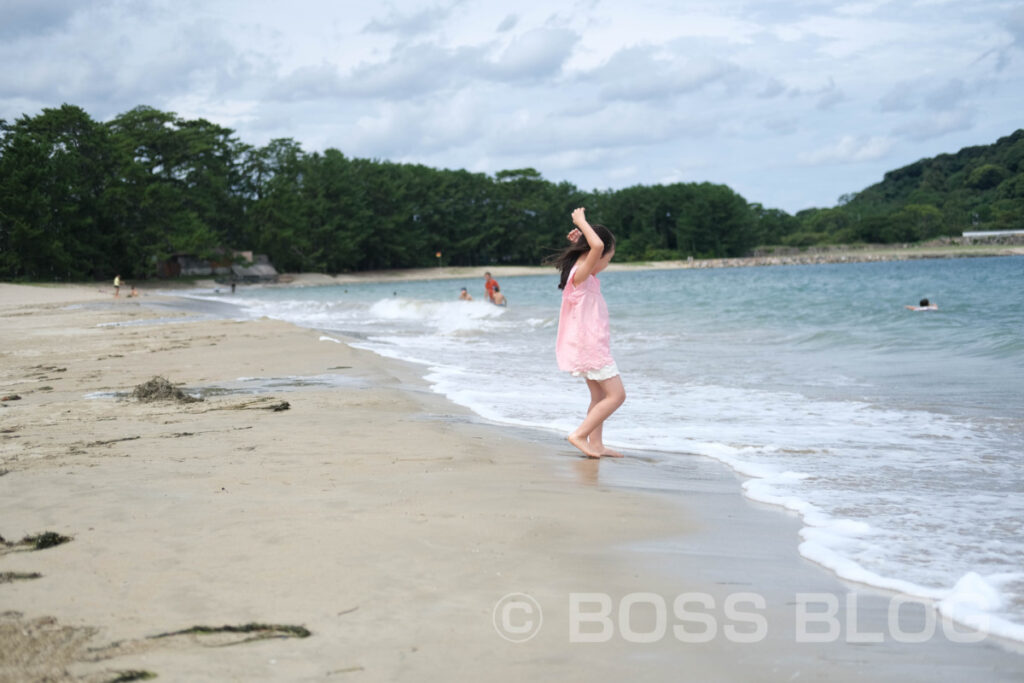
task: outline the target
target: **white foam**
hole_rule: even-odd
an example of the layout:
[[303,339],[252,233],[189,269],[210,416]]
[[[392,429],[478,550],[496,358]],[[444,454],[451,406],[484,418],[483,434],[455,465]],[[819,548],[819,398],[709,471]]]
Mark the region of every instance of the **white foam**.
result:
[[1005,638],[1024,642],[1024,625],[1013,622],[996,614],[1006,606],[1006,600],[999,586],[1005,582],[1012,580],[1020,581],[1024,577],[1024,573],[1018,572],[997,574],[984,577],[975,572],[969,572],[960,578],[951,590],[937,604],[938,612],[973,629],[994,634]]
[[368,315],[382,320],[411,321],[425,324],[442,334],[450,334],[465,330],[478,330],[486,328],[485,321],[500,316],[505,309],[487,303],[458,301],[438,302],[393,298],[379,300],[369,308]]

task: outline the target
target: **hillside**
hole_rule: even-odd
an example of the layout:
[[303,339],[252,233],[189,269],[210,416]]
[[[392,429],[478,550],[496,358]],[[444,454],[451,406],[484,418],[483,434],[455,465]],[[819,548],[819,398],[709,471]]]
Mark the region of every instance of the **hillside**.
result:
[[1003,230],[1024,228],[1024,128],[989,145],[966,147],[955,153],[928,158],[886,173],[882,181],[844,199],[838,206],[828,209],[814,209],[797,213],[802,229],[782,240],[792,246],[805,246],[810,244],[863,242],[884,243],[916,241],[944,235],[958,235],[967,230]]

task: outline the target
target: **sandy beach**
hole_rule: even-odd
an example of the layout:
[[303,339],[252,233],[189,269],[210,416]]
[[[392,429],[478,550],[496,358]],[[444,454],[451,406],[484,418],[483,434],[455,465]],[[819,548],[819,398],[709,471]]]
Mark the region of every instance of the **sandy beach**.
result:
[[[0,286],[0,602],[0,681],[111,681],[127,672],[148,672],[168,681],[670,681],[1018,681],[1024,674],[1024,654],[1014,645],[952,628],[921,603],[843,582],[797,554],[799,521],[792,515],[742,498],[739,478],[714,461],[694,456],[684,490],[661,490],[644,477],[644,458],[586,461],[556,436],[491,425],[429,391],[412,367],[362,351],[317,332],[266,319],[240,320],[199,315],[170,297],[144,289],[141,298],[115,299],[102,286]],[[132,389],[158,375],[204,400],[142,402],[131,397]],[[67,541],[38,550],[23,539],[51,532]],[[326,284],[340,279],[301,275],[293,284]],[[497,277],[530,273],[493,268]],[[443,274],[467,278],[483,268]],[[180,633],[198,626],[230,629]]]

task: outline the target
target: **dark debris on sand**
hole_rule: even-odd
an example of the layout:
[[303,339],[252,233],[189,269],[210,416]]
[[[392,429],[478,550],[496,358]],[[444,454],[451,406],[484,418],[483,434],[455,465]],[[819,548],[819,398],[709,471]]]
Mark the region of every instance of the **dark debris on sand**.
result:
[[135,387],[132,392],[132,397],[141,402],[166,401],[176,401],[182,403],[189,403],[202,401],[203,399],[194,397],[187,394],[164,377],[154,376],[153,378]]
[[241,625],[225,625],[217,627],[198,625],[186,629],[149,636],[150,640],[182,635],[207,635],[220,633],[237,634],[252,634],[242,640],[224,644],[239,644],[256,640],[261,640],[277,638],[305,638],[312,635],[310,631],[301,625],[277,624],[249,623]]
[[51,531],[47,531],[40,534],[24,536],[20,541],[14,542],[6,541],[3,536],[0,536],[0,546],[11,549],[26,550],[41,550],[60,545],[72,541],[71,537],[65,536],[56,532]]

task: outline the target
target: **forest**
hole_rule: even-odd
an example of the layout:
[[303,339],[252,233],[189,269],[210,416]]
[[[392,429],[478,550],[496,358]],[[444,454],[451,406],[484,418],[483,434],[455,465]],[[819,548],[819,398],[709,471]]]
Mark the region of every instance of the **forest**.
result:
[[538,264],[563,244],[570,209],[586,205],[590,219],[610,225],[617,235],[617,261],[743,256],[762,245],[806,246],[829,243],[906,242],[975,229],[1024,228],[1024,129],[985,147],[969,148],[887,173],[883,182],[842,198],[836,207],[802,211],[795,215],[749,202],[724,184],[682,183],[590,191],[545,179],[533,168],[501,170],[493,175],[350,157],[335,149],[307,152],[293,138],[276,139],[259,148],[240,141],[234,131],[202,119],[189,120],[143,105],[99,123],[77,106],[66,104],[9,122],[0,120],[0,278],[7,280],[60,281],[153,277],[160,262],[176,253],[211,258],[234,249],[266,254],[280,271],[332,273],[439,265],[449,265]]

